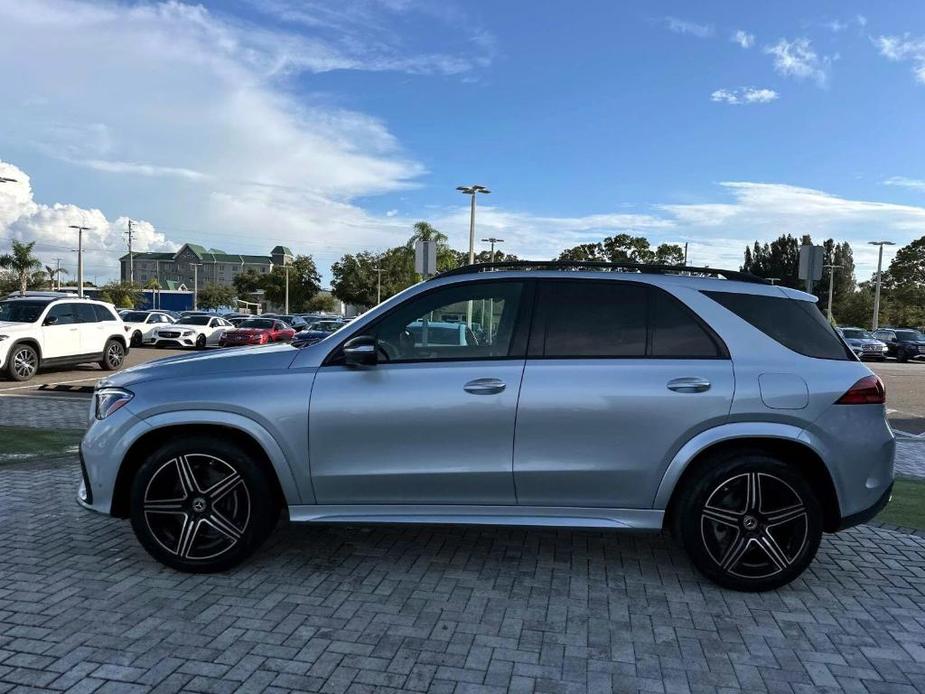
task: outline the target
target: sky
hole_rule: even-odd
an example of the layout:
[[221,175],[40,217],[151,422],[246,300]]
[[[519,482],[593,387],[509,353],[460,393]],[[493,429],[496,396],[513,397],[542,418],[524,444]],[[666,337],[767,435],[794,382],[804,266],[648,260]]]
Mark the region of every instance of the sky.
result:
[[13,239],[34,241],[41,260],[74,270],[76,239],[70,223],[94,227],[85,237],[87,280],[116,277],[128,219],[136,220],[135,250],[172,250],[189,241],[235,253],[266,253],[279,243],[313,256],[327,281],[330,265],[345,253],[382,250],[406,241],[414,221],[427,220],[445,232],[458,250],[468,245],[468,200],[455,186],[479,183],[493,191],[478,200],[477,235],[504,238],[503,250],[525,258],[551,258],[567,247],[621,233],[647,236],[652,243],[689,243],[690,264],[738,268],[745,245],[787,233],[848,241],[853,245],[859,280],[875,270],[877,238],[903,244],[925,235],[925,11],[920,2],[642,2],[514,0],[501,3],[464,3],[453,0],[227,0],[223,2],[38,0],[0,0],[0,174],[17,180],[0,186],[0,251]]

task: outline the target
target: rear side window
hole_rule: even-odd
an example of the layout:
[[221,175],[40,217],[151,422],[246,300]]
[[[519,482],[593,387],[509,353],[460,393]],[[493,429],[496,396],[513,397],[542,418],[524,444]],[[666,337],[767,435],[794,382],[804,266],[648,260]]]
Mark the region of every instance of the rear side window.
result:
[[703,293],[782,345],[805,356],[834,360],[854,360],[853,355],[826,320],[814,302],[779,297],[723,292],[705,292]]
[[119,320],[118,316],[105,306],[98,304],[92,304],[93,309],[95,312],[98,321],[112,321]]
[[725,351],[718,342],[688,308],[677,299],[663,291],[653,289],[651,311],[651,356],[656,357],[681,359],[688,358],[719,358],[725,356]]
[[646,321],[646,287],[639,285],[612,282],[567,281],[545,283],[540,301],[546,316],[544,356],[555,358],[588,357],[644,357],[646,353],[647,326]]
[[99,321],[99,320],[92,304],[79,304],[75,306],[75,311],[77,319],[77,322],[84,323],[94,323]]

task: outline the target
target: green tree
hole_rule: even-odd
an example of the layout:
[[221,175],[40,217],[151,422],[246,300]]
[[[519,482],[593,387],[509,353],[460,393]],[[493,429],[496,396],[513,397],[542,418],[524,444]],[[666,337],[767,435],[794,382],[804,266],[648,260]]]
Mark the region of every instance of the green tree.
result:
[[[289,298],[290,310],[302,311],[310,299],[320,291],[320,277],[312,256],[299,255],[288,265],[289,283]],[[267,300],[278,305],[284,305],[286,293],[286,271],[284,267],[278,266],[262,277],[259,284],[264,291]]]
[[653,251],[649,240],[642,236],[633,236],[624,233],[604,238],[601,242],[582,244],[562,251],[557,259],[565,261],[594,261],[648,263],[679,265],[683,263],[684,255],[683,248],[676,244],[661,244]]
[[412,235],[406,243],[406,263],[413,273],[415,245],[419,241],[434,241],[437,245],[437,272],[443,272],[468,262],[468,252],[462,257],[448,246],[448,237],[427,222],[421,221],[414,224]]
[[380,282],[380,274],[376,268],[381,269],[381,299],[384,300],[418,281],[418,277],[414,272],[414,265],[413,251],[405,245],[393,248],[378,254],[367,252],[346,255],[332,265],[332,292],[335,297],[348,304],[363,307],[375,306]]
[[207,310],[213,310],[223,307],[233,305],[236,297],[236,293],[233,287],[228,286],[215,283],[209,283],[199,289],[197,295],[197,304],[199,308]]
[[910,286],[925,287],[925,236],[918,239],[899,249],[889,266],[889,273],[896,286]]
[[779,285],[796,288],[802,283],[798,279],[799,249],[799,240],[789,234],[781,236],[770,243],[760,244],[757,240],[749,251],[745,255],[745,262],[741,269],[761,277],[770,278],[777,278]]
[[36,271],[41,271],[42,263],[31,253],[36,242],[23,243],[13,240],[11,253],[0,256],[0,267],[10,271],[16,278],[20,294],[25,294],[31,282],[35,281],[34,275]]
[[67,268],[58,267],[56,268],[46,265],[45,270],[48,276],[50,285],[53,289],[59,282],[61,274],[68,274]]
[[250,295],[262,289],[262,275],[258,273],[254,270],[250,268],[237,275],[233,279],[233,285],[240,296]]
[[142,292],[138,284],[122,283],[114,281],[104,285],[101,289],[99,296],[101,300],[108,302],[119,308],[135,308],[142,298]]
[[337,301],[333,295],[329,292],[321,291],[308,300],[305,309],[306,311],[330,313],[337,310]]

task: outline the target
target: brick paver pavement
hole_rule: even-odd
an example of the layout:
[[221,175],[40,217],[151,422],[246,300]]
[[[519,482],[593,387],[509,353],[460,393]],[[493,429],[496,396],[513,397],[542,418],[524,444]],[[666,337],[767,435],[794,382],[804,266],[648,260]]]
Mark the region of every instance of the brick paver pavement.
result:
[[45,689],[81,692],[201,691],[444,692],[560,691],[749,692],[910,692],[925,689],[925,539],[865,526],[824,540],[818,559],[801,579],[776,593],[744,594],[720,590],[697,577],[682,554],[664,537],[609,532],[510,528],[282,526],[253,561],[224,575],[184,575],[151,561],[134,539],[128,523],[84,511],[72,501],[80,474],[73,460],[0,466],[0,692]]

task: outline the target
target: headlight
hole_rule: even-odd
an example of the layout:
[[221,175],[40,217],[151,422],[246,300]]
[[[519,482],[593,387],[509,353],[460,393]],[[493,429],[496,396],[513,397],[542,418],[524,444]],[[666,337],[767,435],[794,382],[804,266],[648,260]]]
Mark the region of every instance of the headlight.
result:
[[8,339],[9,336],[4,334],[0,334],[0,342],[2,342],[4,340]]
[[119,388],[107,387],[96,391],[95,396],[95,415],[97,420],[103,420],[115,412],[126,404],[134,397],[133,393],[127,390]]

